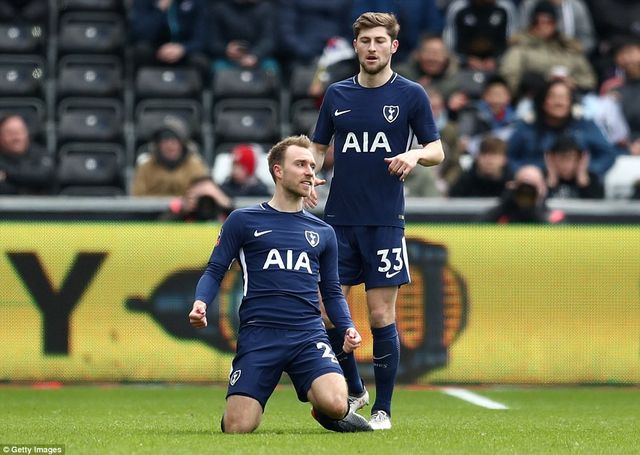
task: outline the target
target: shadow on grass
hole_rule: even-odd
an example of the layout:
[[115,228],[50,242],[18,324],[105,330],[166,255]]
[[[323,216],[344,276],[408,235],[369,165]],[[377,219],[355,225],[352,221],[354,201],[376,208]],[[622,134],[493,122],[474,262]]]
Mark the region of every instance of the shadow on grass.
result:
[[147,429],[129,430],[130,433],[147,434],[150,432],[160,435],[178,436],[183,435],[187,436],[194,435],[203,435],[217,437],[222,437],[257,436],[280,435],[306,435],[331,436],[338,433],[327,431],[321,428],[315,429],[265,428],[267,429],[258,428],[255,432],[247,434],[226,434],[221,432],[219,428],[183,428],[158,428],[153,430]]

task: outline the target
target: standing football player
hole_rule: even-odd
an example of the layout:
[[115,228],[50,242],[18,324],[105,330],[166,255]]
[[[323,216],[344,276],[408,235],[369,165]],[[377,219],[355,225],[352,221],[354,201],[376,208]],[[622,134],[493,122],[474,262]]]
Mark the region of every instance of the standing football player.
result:
[[328,224],[303,210],[303,200],[310,195],[314,180],[315,160],[310,150],[311,142],[305,135],[283,139],[271,149],[268,155],[269,169],[276,184],[274,194],[269,202],[233,211],[224,223],[206,269],[198,283],[193,308],[189,315],[190,323],[197,328],[207,327],[206,308],[218,294],[223,277],[235,258],[240,262],[244,279],[243,298],[239,309],[240,323],[236,354],[232,364],[225,409],[221,424],[222,432],[245,433],[254,431],[259,425],[265,406],[284,372],[290,376],[301,402],[311,401],[313,417],[325,428],[339,432],[371,431],[367,420],[350,409],[345,378],[331,347],[321,318],[318,287],[321,293],[328,316],[343,337],[342,350],[351,352],[361,344],[361,337],[355,328],[339,283],[337,265],[337,244],[334,231]]
[[[373,362],[376,392],[370,423],[374,430],[391,428],[391,402],[400,356],[400,345],[395,320],[395,305],[399,287],[410,281],[404,232],[404,204],[403,181],[417,165],[432,166],[442,162],[444,155],[428,97],[423,87],[400,76],[391,69],[391,58],[398,48],[399,24],[393,14],[370,12],[361,15],[353,24],[354,38],[353,44],[360,64],[359,74],[331,85],[326,92],[313,137],[313,149],[317,165],[321,166],[330,141],[334,141],[334,173],[325,210],[325,219],[336,231],[339,253],[339,274],[344,293],[348,295],[351,286],[364,283],[373,340]],[[356,409],[368,404],[368,394],[361,380],[353,353],[341,352],[341,334],[329,328],[329,335],[347,379],[352,407]],[[307,201],[309,208],[318,205],[315,190]],[[415,136],[422,148],[409,149]],[[315,184],[325,183],[316,179]]]

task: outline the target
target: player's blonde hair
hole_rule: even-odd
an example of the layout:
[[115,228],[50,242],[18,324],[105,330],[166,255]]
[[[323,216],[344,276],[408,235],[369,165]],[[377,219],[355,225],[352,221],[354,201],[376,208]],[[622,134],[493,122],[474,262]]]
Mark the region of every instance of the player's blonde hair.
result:
[[304,135],[299,135],[295,136],[290,136],[283,139],[273,146],[269,151],[267,156],[269,171],[275,183],[276,180],[273,168],[275,164],[283,166],[285,157],[286,150],[291,146],[297,146],[309,149],[312,143],[308,136]]
[[353,24],[353,28],[354,38],[357,39],[360,33],[364,30],[381,26],[385,28],[392,41],[397,39],[400,28],[398,21],[395,15],[391,13],[367,12],[359,16]]

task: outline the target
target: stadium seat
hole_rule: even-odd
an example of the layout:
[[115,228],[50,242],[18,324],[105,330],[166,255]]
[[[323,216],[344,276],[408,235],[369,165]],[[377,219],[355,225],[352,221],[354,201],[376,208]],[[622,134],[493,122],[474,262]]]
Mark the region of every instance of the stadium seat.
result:
[[120,145],[103,143],[70,143],[62,146],[58,154],[58,163],[57,176],[61,194],[88,195],[113,195],[124,194],[123,168],[124,162],[124,150]]
[[300,134],[311,135],[318,117],[319,111],[314,100],[310,99],[302,99],[293,103],[291,107],[291,130],[292,134]]
[[39,97],[43,95],[44,82],[45,78],[45,66],[44,59],[36,55],[0,55],[0,96],[35,96]]
[[75,141],[116,142],[121,142],[123,138],[123,123],[122,104],[119,100],[107,98],[68,98],[61,101],[58,107],[58,139],[60,143]]
[[492,74],[491,72],[486,72],[469,69],[460,69],[455,77],[460,91],[461,91],[473,99],[479,99],[482,93],[485,83]]
[[[230,175],[233,161],[231,151],[238,143],[224,143],[216,147],[216,151],[214,161],[212,168],[212,178],[217,184],[222,184],[227,178]],[[262,150],[262,153],[257,154],[256,168],[255,175],[272,190],[275,186],[270,173],[267,158],[267,153],[273,144],[255,144],[257,149]]]
[[253,70],[234,68],[229,68],[216,71],[213,77],[213,85],[212,87],[214,102],[227,98],[270,98],[277,99],[279,96],[279,80],[278,75],[271,71],[267,71],[258,69]]
[[106,11],[112,11],[121,10],[123,5],[123,0],[58,0],[58,9],[62,11],[80,10],[81,11],[93,10]]
[[60,54],[79,53],[101,53],[120,54],[125,41],[126,35],[124,20],[119,14],[108,12],[68,12],[61,15],[59,28],[58,47]]
[[220,143],[225,142],[276,142],[280,137],[280,127],[278,115],[278,103],[268,99],[225,99],[215,105],[213,122],[214,126],[215,140]]
[[291,101],[293,102],[297,100],[309,97],[309,87],[312,81],[316,71],[315,66],[311,65],[307,66],[297,65],[292,68],[291,78],[289,86],[291,94]]
[[189,131],[189,137],[193,140],[200,143],[200,137],[202,117],[202,109],[200,103],[194,100],[188,99],[150,99],[141,101],[136,107],[135,118],[135,130],[136,146],[150,140],[157,127],[163,124],[168,117],[176,117],[181,119]]
[[640,180],[640,156],[624,155],[618,156],[614,164],[607,172],[604,177],[605,197],[608,199],[627,199],[632,196],[634,189],[634,184]]
[[40,99],[27,97],[23,98],[18,98],[0,97],[0,116],[11,114],[18,114],[24,118],[28,126],[31,137],[35,142],[45,142],[45,133],[46,109],[44,101]]
[[136,72],[135,87],[135,95],[137,99],[154,98],[188,98],[199,99],[202,89],[202,79],[200,74],[197,69],[189,67],[142,67]]
[[41,25],[35,24],[0,23],[0,53],[10,53],[33,54],[42,52],[45,38],[45,31]]
[[108,55],[75,55],[63,56],[58,65],[57,92],[57,97],[62,98],[70,96],[117,96],[122,89],[123,73],[119,58]]

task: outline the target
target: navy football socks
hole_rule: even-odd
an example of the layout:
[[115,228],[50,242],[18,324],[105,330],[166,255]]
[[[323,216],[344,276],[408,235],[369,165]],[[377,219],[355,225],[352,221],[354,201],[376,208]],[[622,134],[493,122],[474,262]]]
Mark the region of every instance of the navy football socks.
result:
[[359,374],[355,357],[353,352],[348,354],[343,351],[344,335],[336,328],[327,329],[327,331],[331,345],[331,346],[342,369],[348,386],[349,394],[351,395],[358,396],[362,394],[364,390],[362,381]]
[[372,413],[378,410],[384,410],[390,417],[391,413],[391,400],[400,358],[400,344],[396,324],[393,323],[385,327],[371,329],[373,337],[373,361],[376,390],[376,397],[375,402],[372,408]]

